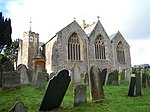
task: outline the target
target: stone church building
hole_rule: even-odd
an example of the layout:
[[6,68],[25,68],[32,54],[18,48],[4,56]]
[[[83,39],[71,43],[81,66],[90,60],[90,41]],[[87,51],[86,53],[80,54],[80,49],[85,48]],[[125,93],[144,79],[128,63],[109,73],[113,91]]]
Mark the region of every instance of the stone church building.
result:
[[44,64],[43,66],[47,71],[49,73],[55,72],[62,69],[66,69],[71,70],[75,62],[78,67],[79,67],[80,71],[81,74],[85,74],[88,70],[89,71],[92,65],[95,65],[101,69],[107,68],[108,72],[108,73],[114,70],[119,70],[120,73],[123,70],[125,70],[125,76],[126,80],[129,80],[130,75],[131,71],[131,66],[130,47],[126,40],[125,39],[119,31],[115,34],[114,34],[109,37],[106,32],[101,23],[99,20],[91,25],[87,24],[83,20],[83,24],[81,27],[74,19],[74,21],[56,33],[56,35],[54,36],[48,41],[40,47],[40,52],[39,49],[39,35],[36,33],[31,31],[27,32],[24,32],[24,36],[22,41],[20,41],[20,44],[18,56],[18,64],[22,63],[26,65],[29,69],[32,69],[34,65],[34,60],[36,57],[40,58],[40,57],[44,59]]

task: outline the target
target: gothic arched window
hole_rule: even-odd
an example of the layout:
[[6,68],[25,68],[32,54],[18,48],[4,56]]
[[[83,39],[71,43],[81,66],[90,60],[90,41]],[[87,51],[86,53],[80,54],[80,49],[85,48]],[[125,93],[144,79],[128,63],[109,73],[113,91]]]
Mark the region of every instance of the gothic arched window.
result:
[[124,64],[125,62],[125,58],[123,46],[122,42],[120,41],[117,46],[117,60],[120,64]]
[[80,43],[78,37],[79,36],[75,33],[74,33],[69,37],[68,44],[68,60],[72,60],[77,61],[81,60],[80,53]]
[[95,58],[99,60],[104,59],[106,59],[105,49],[104,38],[100,35],[96,38],[95,43]]

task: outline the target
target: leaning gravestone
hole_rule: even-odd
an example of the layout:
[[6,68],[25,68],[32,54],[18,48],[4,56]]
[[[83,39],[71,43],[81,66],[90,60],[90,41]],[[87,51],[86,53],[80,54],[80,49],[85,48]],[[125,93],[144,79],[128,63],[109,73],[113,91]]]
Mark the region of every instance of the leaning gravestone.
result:
[[72,73],[72,80],[73,84],[80,84],[81,79],[80,72],[79,68],[75,62],[73,65],[72,71],[71,69]]
[[11,108],[9,112],[27,112],[27,108],[28,107],[24,106],[24,104],[18,101],[17,101],[13,107],[12,110]]
[[106,77],[107,73],[107,69],[106,68],[102,70],[100,78],[102,82],[103,87],[105,84]]
[[134,90],[136,82],[135,74],[131,74],[131,79],[129,88],[128,92],[128,96],[134,96]]
[[136,78],[136,96],[141,96],[142,95],[141,92],[141,80],[140,73],[137,73],[135,74]]
[[74,106],[77,106],[82,103],[86,103],[87,101],[87,97],[86,88],[86,84],[78,84],[74,86]]
[[3,90],[9,91],[10,90],[17,89],[15,88],[20,88],[21,87],[20,80],[20,73],[17,71],[5,71],[7,72],[3,72],[2,81],[2,86]]
[[92,100],[95,101],[102,101],[104,98],[104,92],[102,84],[100,77],[101,73],[100,74],[100,69],[97,67],[93,65],[90,70],[90,75],[91,89]]
[[114,70],[113,76],[114,74],[114,79],[113,83],[115,86],[118,85],[118,71],[116,70]]
[[27,73],[27,69],[25,65],[21,64],[18,66],[18,71],[20,71],[21,81],[21,83],[22,85],[27,84],[29,83]]
[[63,70],[61,71],[55,76],[51,79],[50,78],[49,83],[45,94],[41,105],[39,110],[42,111],[49,111],[55,108],[61,107],[60,106],[66,91],[68,87],[71,80],[69,75],[69,71],[67,70]]
[[36,89],[44,88],[46,84],[46,77],[47,73],[45,72],[38,72],[38,75],[36,83]]
[[112,85],[113,83],[113,72],[111,72],[108,74],[107,85]]
[[38,74],[38,72],[42,72],[42,68],[38,65],[37,64],[33,70],[32,82],[34,86],[35,85],[37,80]]

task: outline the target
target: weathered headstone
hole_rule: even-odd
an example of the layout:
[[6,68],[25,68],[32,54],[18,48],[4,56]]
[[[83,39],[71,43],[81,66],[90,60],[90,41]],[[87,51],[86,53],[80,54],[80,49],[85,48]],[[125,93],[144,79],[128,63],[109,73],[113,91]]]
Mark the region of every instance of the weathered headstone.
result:
[[71,69],[72,73],[72,80],[73,84],[80,84],[81,81],[81,77],[79,68],[75,62],[73,65],[72,71]]
[[4,61],[3,70],[4,71],[14,71],[14,65],[11,63],[13,62],[7,61],[5,63]]
[[104,98],[104,92],[102,84],[100,77],[101,74],[99,68],[93,65],[90,70],[90,75],[91,87],[90,85],[91,89],[91,93],[93,102],[94,101],[102,101]]
[[142,87],[146,87],[146,77],[147,77],[146,73],[142,73]]
[[84,82],[85,84],[89,84],[89,77],[87,72],[85,72],[84,77]]
[[12,110],[11,108],[9,112],[27,112],[27,108],[28,107],[24,106],[24,104],[18,101],[17,101],[13,107]]
[[55,76],[51,79],[50,78],[49,83],[45,94],[41,105],[39,110],[42,111],[48,111],[53,109],[56,108],[60,107],[62,101],[66,91],[68,87],[71,80],[69,75],[69,71],[67,70],[63,70],[61,71]]
[[114,79],[113,83],[115,86],[118,85],[118,71],[116,70],[114,70],[113,76],[114,74]]
[[36,89],[44,88],[46,84],[46,77],[47,73],[45,72],[38,72],[38,75],[36,83]]
[[107,68],[103,69],[101,73],[100,78],[102,82],[103,87],[105,84],[106,77],[107,73],[107,69],[105,69]]
[[135,74],[133,74],[132,73],[131,78],[130,84],[128,92],[128,96],[134,96],[134,92],[136,81]]
[[108,74],[107,85],[112,85],[113,83],[113,79],[114,81],[113,76],[113,72],[111,72]]
[[30,81],[31,83],[33,75],[33,70],[27,69],[27,71],[28,81]]
[[124,68],[120,74],[120,82],[123,83],[125,82],[125,70]]
[[86,88],[86,84],[78,84],[74,86],[74,106],[77,106],[82,103],[86,103],[87,101],[87,97]]
[[1,73],[3,74],[2,77],[2,88],[7,91],[12,90],[18,88],[22,87],[21,86],[20,81],[20,73],[17,71],[8,71]]
[[38,65],[36,65],[33,70],[32,82],[34,86],[35,85],[37,80],[38,74],[38,72],[42,72],[42,68]]
[[135,75],[136,79],[136,96],[141,96],[142,95],[141,90],[141,80],[140,73],[136,73]]
[[0,87],[2,87],[2,68],[0,64]]
[[27,73],[27,69],[25,65],[21,64],[18,66],[18,71],[20,71],[21,81],[21,83],[22,85],[27,84],[29,83]]

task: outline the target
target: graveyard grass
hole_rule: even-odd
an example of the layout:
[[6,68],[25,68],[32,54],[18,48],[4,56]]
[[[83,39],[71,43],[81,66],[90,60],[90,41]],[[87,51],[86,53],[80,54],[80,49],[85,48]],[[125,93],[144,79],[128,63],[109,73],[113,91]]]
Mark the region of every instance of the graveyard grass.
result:
[[[65,111],[72,112],[111,112],[149,112],[150,110],[150,105],[149,107],[150,101],[150,88],[142,88],[142,96],[136,97],[129,97],[127,96],[129,83],[125,83],[118,86],[104,86],[105,96],[103,103],[93,102],[91,101],[90,96],[89,88],[87,88],[88,92],[87,93],[88,98],[86,104],[82,104],[76,107],[73,107],[73,91],[71,83],[66,93],[60,108],[58,109],[53,110],[56,111],[67,112]],[[22,88],[14,91],[6,92],[2,91],[2,88],[0,88],[0,112],[5,112],[9,111],[16,101],[20,101],[24,103],[24,105],[28,107],[28,112],[38,112],[39,108],[43,98],[45,90],[44,89],[36,90],[34,86],[23,86]]]

